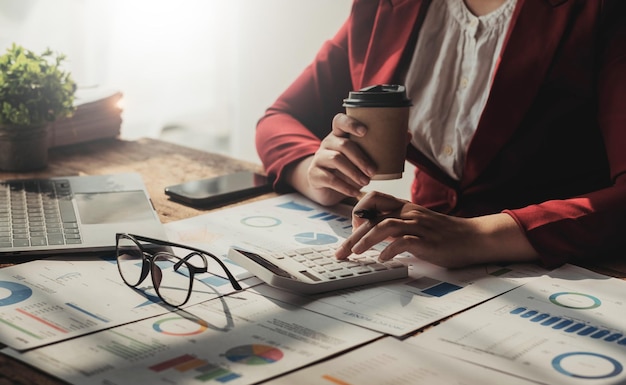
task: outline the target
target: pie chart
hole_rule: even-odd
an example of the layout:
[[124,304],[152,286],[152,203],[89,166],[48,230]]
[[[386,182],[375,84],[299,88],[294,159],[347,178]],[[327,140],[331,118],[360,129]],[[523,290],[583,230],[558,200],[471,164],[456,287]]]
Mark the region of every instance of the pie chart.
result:
[[6,281],[0,281],[0,306],[6,306],[15,304],[23,301],[29,298],[33,294],[32,289],[27,286],[18,283]]
[[268,345],[254,344],[242,345],[230,349],[225,353],[225,357],[230,361],[247,365],[264,365],[273,363],[279,361],[283,356],[283,352],[279,349]]
[[560,373],[573,378],[590,379],[603,379],[618,376],[623,370],[622,364],[614,358],[601,354],[589,352],[568,352],[556,356],[552,361],[552,367]]
[[202,333],[208,328],[208,324],[205,320],[185,317],[179,317],[177,316],[159,320],[153,324],[153,329],[158,332],[168,335],[177,336],[188,336]]
[[280,225],[282,221],[276,218],[268,216],[249,216],[241,220],[241,223],[247,226],[254,227],[264,228],[268,227],[272,227]]
[[553,304],[564,307],[574,309],[579,309],[584,310],[593,309],[601,306],[601,301],[597,297],[590,295],[582,293],[572,292],[558,292],[550,295],[549,299]]
[[338,238],[332,235],[322,233],[310,232],[306,232],[295,235],[295,240],[300,243],[308,245],[322,245],[331,244],[337,242]]

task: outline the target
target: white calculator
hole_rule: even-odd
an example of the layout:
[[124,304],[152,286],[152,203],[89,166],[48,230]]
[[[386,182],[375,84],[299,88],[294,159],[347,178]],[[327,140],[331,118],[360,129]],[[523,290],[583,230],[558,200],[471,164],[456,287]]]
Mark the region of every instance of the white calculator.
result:
[[347,260],[337,260],[334,255],[335,249],[327,246],[321,247],[316,246],[262,255],[235,248],[229,249],[229,258],[271,286],[304,294],[312,294],[408,277],[408,266],[396,260],[392,260],[382,263],[378,261],[378,251],[370,250],[358,255],[351,255]]

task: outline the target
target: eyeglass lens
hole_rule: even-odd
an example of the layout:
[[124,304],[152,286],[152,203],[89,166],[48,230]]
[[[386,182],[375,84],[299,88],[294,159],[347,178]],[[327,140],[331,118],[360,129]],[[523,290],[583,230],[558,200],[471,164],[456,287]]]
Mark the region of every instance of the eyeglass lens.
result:
[[[199,266],[204,266],[202,257],[198,253],[193,253],[188,257],[190,251],[175,247],[169,248],[168,252],[161,251],[154,253],[151,264],[145,259],[142,249],[133,238],[122,236],[118,238],[117,253],[117,262],[120,275],[127,284],[134,287],[140,284],[147,276],[149,268],[152,276],[152,282],[157,295],[168,304],[175,306],[179,306],[185,303],[190,295],[192,282],[189,263],[195,263]],[[145,244],[143,249],[150,248],[150,244]]]
[[137,286],[146,276],[148,271],[146,270],[147,266],[144,265],[144,257],[141,248],[136,244],[134,240],[124,236],[118,237],[117,246],[117,263],[118,269],[123,280],[130,286]]
[[175,266],[182,260],[174,255],[166,253],[157,253],[154,257],[151,273],[153,282],[155,289],[161,298],[167,303],[171,305],[178,306],[186,302],[190,293],[192,281],[190,278],[190,271],[188,263],[184,262],[180,263],[178,267]]

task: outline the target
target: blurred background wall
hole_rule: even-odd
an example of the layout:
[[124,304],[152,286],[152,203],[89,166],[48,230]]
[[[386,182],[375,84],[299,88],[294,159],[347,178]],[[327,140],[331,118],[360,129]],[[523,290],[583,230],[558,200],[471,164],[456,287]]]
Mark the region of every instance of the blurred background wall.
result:
[[[201,149],[222,153],[255,162],[259,162],[254,145],[254,127],[264,111],[310,62],[324,41],[332,37],[348,16],[353,0],[55,0],[0,0],[0,48],[3,52],[13,41],[39,53],[47,47],[67,55],[66,69],[70,70],[79,87],[100,87],[124,92],[122,134],[123,138],[154,137]],[[403,196],[409,191],[401,181],[397,192]],[[385,182],[384,186],[393,191],[393,182]]]

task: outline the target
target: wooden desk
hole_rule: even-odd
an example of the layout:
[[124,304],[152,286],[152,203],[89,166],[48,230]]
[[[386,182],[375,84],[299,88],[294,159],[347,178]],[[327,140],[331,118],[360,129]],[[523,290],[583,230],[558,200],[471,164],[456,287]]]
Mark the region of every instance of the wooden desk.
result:
[[[54,149],[50,153],[50,163],[47,169],[32,173],[22,174],[0,172],[0,180],[19,177],[38,177],[105,174],[128,172],[136,172],[141,174],[158,213],[163,223],[195,216],[203,213],[203,211],[189,208],[169,200],[163,191],[165,186],[192,180],[243,170],[261,171],[261,166],[224,156],[208,153],[152,139],[143,139],[136,141],[106,140]],[[67,384],[40,371],[4,355],[0,355],[0,385],[14,384],[23,385],[39,384],[44,385]],[[594,261],[594,265],[583,266],[601,273],[622,278],[626,277],[626,263],[613,261],[608,262]],[[259,197],[261,199],[276,195],[272,193]]]
[[186,207],[169,200],[163,191],[164,187],[186,181],[214,176],[243,170],[262,171],[262,166],[220,155],[208,153],[162,141],[151,139],[142,139],[135,141],[125,141],[113,139],[108,139],[71,146],[56,148],[50,151],[48,168],[39,171],[26,173],[14,173],[0,172],[0,179],[86,175],[108,174],[134,172],[141,174],[158,213],[163,223],[198,215],[204,211]]
[[[53,149],[49,155],[49,166],[45,169],[36,172],[24,173],[14,173],[0,172],[0,180],[18,178],[108,174],[130,172],[137,172],[142,176],[154,205],[163,223],[195,216],[203,213],[203,211],[187,207],[169,200],[163,191],[166,186],[191,180],[204,178],[243,170],[262,171],[262,166],[220,155],[207,153],[193,149],[153,139],[142,139],[135,141],[125,141],[113,139],[92,142]],[[13,359],[0,354],[0,385],[17,384],[57,385],[66,383]],[[266,193],[265,197],[274,195]]]

